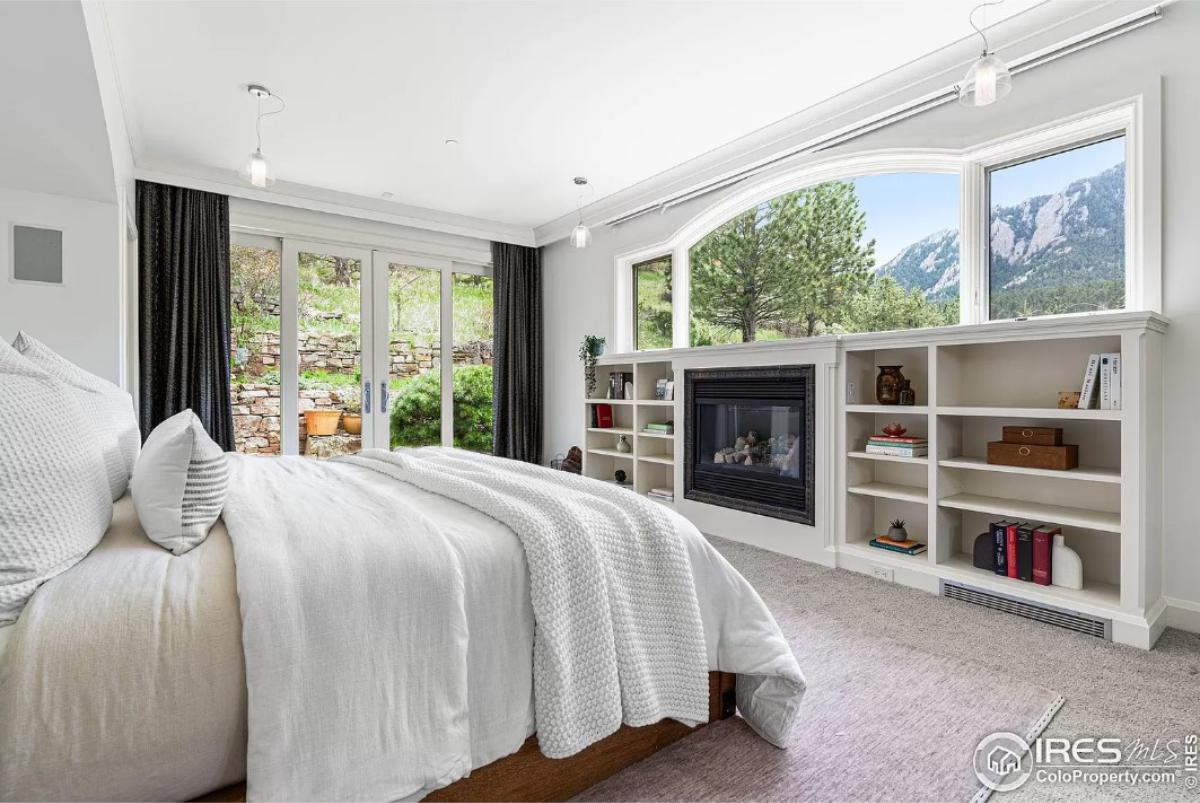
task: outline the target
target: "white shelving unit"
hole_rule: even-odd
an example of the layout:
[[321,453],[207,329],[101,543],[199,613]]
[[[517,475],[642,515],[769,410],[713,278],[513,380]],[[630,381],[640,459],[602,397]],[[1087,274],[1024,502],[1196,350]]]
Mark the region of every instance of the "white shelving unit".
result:
[[[625,471],[630,490],[646,495],[651,488],[674,488],[676,457],[676,440],[675,435],[645,432],[645,424],[675,421],[675,401],[654,398],[658,379],[675,380],[671,360],[646,359],[640,354],[638,359],[600,358],[597,363],[597,395],[607,391],[609,373],[616,371],[631,373],[633,377],[633,399],[584,398],[584,449],[583,472],[585,476],[612,481],[618,469]],[[614,423],[612,428],[592,427],[592,407],[597,404],[612,404]],[[631,443],[631,451],[627,453],[618,450],[615,445],[622,434]]]
[[[837,563],[848,568],[892,577],[898,582],[936,592],[943,581],[953,581],[1014,598],[1112,621],[1113,640],[1148,648],[1161,630],[1161,539],[1158,510],[1147,491],[1162,480],[1153,457],[1161,450],[1160,412],[1154,404],[1160,384],[1161,343],[1165,322],[1155,316],[1130,314],[1031,327],[994,325],[844,338],[841,365],[843,388],[839,437]],[[1084,587],[1079,591],[1015,580],[972,565],[973,539],[998,518],[1061,526],[1067,542],[1084,560]],[[1064,429],[1064,442],[1079,445],[1080,468],[1062,471],[991,465],[986,462],[986,442],[1001,439],[1003,425],[1052,426]],[[1078,390],[1089,353],[1120,352],[1124,369],[1123,410],[1057,409],[1058,390]],[[905,458],[865,454],[865,439],[892,421],[929,440],[929,458]],[[917,393],[917,407],[874,405],[874,381],[879,365],[899,365]],[[868,540],[885,532],[889,519],[905,518],[910,537],[928,544],[927,552],[911,557],[869,547]]]

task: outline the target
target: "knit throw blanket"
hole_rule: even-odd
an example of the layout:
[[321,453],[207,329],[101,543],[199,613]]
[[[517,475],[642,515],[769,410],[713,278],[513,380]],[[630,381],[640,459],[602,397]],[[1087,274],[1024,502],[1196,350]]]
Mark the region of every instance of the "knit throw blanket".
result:
[[622,723],[640,727],[669,717],[692,725],[708,720],[707,651],[694,580],[684,544],[660,506],[624,488],[529,464],[457,450],[430,449],[368,450],[342,460],[366,467],[469,506],[509,526],[522,542],[530,572],[531,601],[535,620],[534,691],[539,747],[548,758],[565,758],[616,731]]

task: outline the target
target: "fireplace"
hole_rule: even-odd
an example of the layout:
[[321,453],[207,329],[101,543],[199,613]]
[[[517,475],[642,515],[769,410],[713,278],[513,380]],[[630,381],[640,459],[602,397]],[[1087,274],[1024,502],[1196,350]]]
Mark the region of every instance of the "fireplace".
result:
[[813,525],[814,519],[815,476],[814,471],[815,408],[814,365],[685,371],[685,498],[734,509]]

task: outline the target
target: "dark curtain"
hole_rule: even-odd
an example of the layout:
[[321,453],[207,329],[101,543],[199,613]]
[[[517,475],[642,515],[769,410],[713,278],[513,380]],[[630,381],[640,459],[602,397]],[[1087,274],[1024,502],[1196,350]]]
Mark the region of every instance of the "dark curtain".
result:
[[543,329],[540,252],[533,248],[503,243],[492,243],[494,312],[494,453],[499,456],[535,463],[541,463],[543,432]]
[[229,392],[230,360],[229,337],[230,271],[229,210],[227,196],[141,181],[137,183],[138,260],[139,268],[140,423],[143,439],[163,420],[190,407],[200,419],[210,436],[229,452],[234,446],[232,413]]

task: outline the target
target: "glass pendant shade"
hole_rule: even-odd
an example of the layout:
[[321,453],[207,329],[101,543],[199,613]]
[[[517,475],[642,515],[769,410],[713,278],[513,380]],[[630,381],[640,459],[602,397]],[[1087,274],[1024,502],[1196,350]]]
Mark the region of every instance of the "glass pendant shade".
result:
[[269,163],[263,155],[260,150],[256,150],[249,158],[241,173],[242,178],[246,180],[254,186],[261,188],[271,186],[274,182],[274,176]]
[[570,238],[571,245],[576,248],[585,248],[589,246],[591,241],[591,233],[588,227],[581,220],[571,233]]
[[958,100],[963,106],[980,107],[989,105],[1008,95],[1012,88],[1012,80],[1010,72],[1004,62],[996,55],[985,52],[969,68],[963,82],[959,88]]

